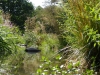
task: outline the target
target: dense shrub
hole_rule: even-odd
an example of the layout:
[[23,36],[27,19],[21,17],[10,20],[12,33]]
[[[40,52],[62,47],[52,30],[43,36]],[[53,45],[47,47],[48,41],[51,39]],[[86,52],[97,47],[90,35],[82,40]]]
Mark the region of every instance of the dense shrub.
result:
[[78,49],[80,50],[84,53],[83,54],[85,53],[85,56],[89,67],[88,68],[96,66],[96,67],[99,66],[100,62],[99,64],[100,44],[100,24],[99,26],[100,22],[99,24],[100,15],[99,17],[100,7],[99,9],[100,3],[99,5],[100,1],[98,0],[95,1],[91,0],[92,1],[80,0],[81,1],[76,0],[72,1],[74,0],[68,0],[68,2],[64,4],[64,8],[67,14],[67,20],[66,20],[64,25],[61,27],[64,28],[63,36],[67,39],[65,40],[68,40],[68,43],[72,45],[74,44],[74,47],[79,48],[77,47],[82,47],[85,49]]

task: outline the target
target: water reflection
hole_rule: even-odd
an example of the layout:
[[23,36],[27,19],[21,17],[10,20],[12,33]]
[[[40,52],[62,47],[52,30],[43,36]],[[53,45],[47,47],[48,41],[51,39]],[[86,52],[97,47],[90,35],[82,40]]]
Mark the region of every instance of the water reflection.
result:
[[32,73],[36,73],[36,71],[39,65],[40,61],[40,54],[39,53],[35,54],[23,53],[24,54],[19,53],[21,54],[16,54],[9,57],[9,61],[7,60],[6,62],[10,64],[3,63],[6,65],[2,65],[0,69],[0,75],[35,75]]

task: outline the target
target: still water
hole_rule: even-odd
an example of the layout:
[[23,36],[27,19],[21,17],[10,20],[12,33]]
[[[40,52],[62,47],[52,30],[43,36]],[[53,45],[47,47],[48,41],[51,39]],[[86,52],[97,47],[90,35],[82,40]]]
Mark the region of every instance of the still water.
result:
[[39,53],[35,54],[23,53],[25,54],[18,54],[20,55],[17,54],[9,57],[9,60],[7,60],[0,65],[0,75],[37,75],[35,74],[37,69],[39,68],[40,60],[40,54]]

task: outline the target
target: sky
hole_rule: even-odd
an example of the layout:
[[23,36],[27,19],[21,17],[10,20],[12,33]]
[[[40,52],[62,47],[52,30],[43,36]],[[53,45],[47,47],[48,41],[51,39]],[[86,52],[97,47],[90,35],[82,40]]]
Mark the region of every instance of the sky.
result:
[[43,5],[45,1],[46,0],[28,0],[33,3],[34,6],[40,6],[38,5],[42,6],[43,6]]

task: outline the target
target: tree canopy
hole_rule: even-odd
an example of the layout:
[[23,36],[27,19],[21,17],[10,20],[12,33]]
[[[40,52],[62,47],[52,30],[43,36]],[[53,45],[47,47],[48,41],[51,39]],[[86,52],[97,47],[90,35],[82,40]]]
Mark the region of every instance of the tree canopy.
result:
[[24,23],[28,16],[31,16],[33,11],[34,11],[34,7],[31,2],[30,2],[27,0],[2,0],[0,1],[0,5],[1,9],[5,12],[3,13],[9,13],[11,16],[10,20],[14,23],[23,31],[24,29]]

